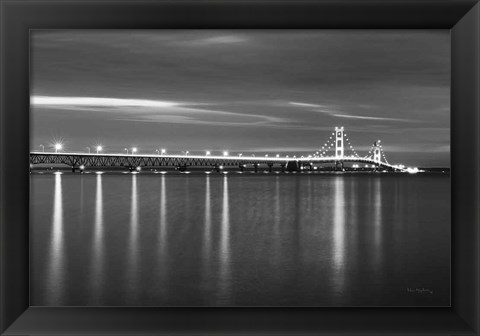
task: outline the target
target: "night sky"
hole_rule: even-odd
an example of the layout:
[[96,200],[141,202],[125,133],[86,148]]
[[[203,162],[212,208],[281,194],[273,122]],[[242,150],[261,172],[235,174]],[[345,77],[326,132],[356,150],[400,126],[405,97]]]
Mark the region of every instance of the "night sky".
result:
[[155,153],[155,149],[166,148],[169,154],[188,150],[194,154],[203,154],[210,149],[214,155],[228,149],[229,153],[298,155],[314,153],[325,143],[335,126],[344,126],[351,142],[361,156],[366,155],[373,141],[381,139],[389,162],[421,167],[434,166],[450,167],[450,31],[383,30],[160,30],[154,31],[44,30],[31,33],[31,86],[32,150],[40,150],[40,143],[47,148],[57,140],[62,140],[66,151],[81,152],[100,143],[106,152],[122,152],[125,147],[138,147],[140,153]]

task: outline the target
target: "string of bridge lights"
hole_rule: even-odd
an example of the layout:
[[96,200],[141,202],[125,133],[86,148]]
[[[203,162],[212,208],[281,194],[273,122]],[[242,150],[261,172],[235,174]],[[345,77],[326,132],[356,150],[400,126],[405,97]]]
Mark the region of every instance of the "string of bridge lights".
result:
[[376,145],[378,146],[372,145],[368,153],[364,158],[366,159],[370,159],[374,160],[373,155],[372,151],[373,151],[375,147],[378,147],[380,150],[381,155],[385,163],[390,164],[387,159],[385,153],[381,144]]
[[[327,141],[321,148],[320,150],[316,152],[317,156],[323,157],[329,150],[333,150],[335,143],[336,142],[332,139],[336,132],[332,132],[332,134]],[[360,158],[360,157],[351,144],[345,132],[344,136],[348,146],[353,153],[355,157]],[[55,154],[64,149],[63,143],[55,143],[50,146],[55,150]],[[130,149],[125,147],[126,154],[134,154],[138,152],[138,147],[133,147]],[[104,149],[102,145],[97,145],[92,148],[96,151],[96,154],[99,154]],[[155,150],[158,155],[166,155],[166,149],[160,149]],[[383,158],[388,163],[383,149],[380,144]],[[40,145],[42,152],[45,152],[45,145]],[[222,151],[223,156],[228,156],[228,151]],[[371,152],[374,146],[372,146],[367,157],[370,158],[371,156]],[[188,155],[191,152],[187,151],[182,151],[182,154]],[[89,154],[91,154],[91,147],[85,147],[88,151]],[[206,156],[210,156],[212,151],[206,151]],[[278,158],[281,156],[278,154],[274,157]],[[239,154],[240,158],[243,154]],[[264,157],[268,157],[267,153]],[[312,155],[307,156],[312,158]]]
[[[333,132],[327,141],[320,149],[316,154],[319,154],[322,158],[329,150],[333,150],[334,144],[335,146],[335,140],[332,138],[335,136],[335,132]],[[350,141],[346,133],[344,131],[343,135],[348,147],[352,152],[354,157],[360,158],[360,155],[358,154],[353,146]]]
[[373,145],[372,145],[369,151],[365,157],[363,158],[367,159],[371,159],[373,154],[372,152],[375,146]]
[[[362,157],[359,155],[351,143],[349,138],[346,132],[343,132],[343,139],[345,142],[346,146],[343,146],[344,150],[350,150],[355,158],[362,158],[371,160],[375,160],[374,151],[377,147],[378,148],[381,158],[386,165],[391,165],[388,160],[382,145],[378,142],[375,142],[370,148],[366,156]],[[335,151],[336,145],[336,131],[333,131],[322,147],[312,155],[308,155],[308,158],[315,157],[324,157],[331,151]],[[93,154],[92,151],[97,154],[104,151],[104,147],[98,144],[91,147],[85,147],[88,151],[89,154]],[[52,143],[50,147],[55,150],[55,154],[65,149],[63,143],[57,140]],[[124,148],[125,154],[135,155],[138,151],[138,147],[133,147],[131,148]],[[161,149],[155,149],[157,155],[167,155],[167,150],[163,148]],[[210,150],[205,151],[205,156],[209,156],[213,154]],[[230,156],[228,151],[222,151],[222,156]],[[191,153],[188,151],[182,151],[181,154],[187,156]],[[45,152],[45,145],[40,145],[42,152]],[[243,153],[239,153],[237,157],[242,157]],[[280,154],[276,154],[275,158],[280,158]],[[396,166],[403,169],[403,165]],[[264,156],[268,159],[268,153]],[[256,155],[252,154],[253,158]],[[286,155],[287,159],[290,156]],[[296,159],[296,156],[292,157]]]
[[380,145],[379,144],[381,154],[386,163],[389,164],[388,160],[387,159],[382,146]]
[[344,137],[348,145],[354,154],[355,157],[360,158],[360,157],[356,151],[351,144],[349,139],[348,138],[347,134],[344,131]]
[[324,156],[328,150],[332,149],[334,142],[333,137],[334,137],[336,133],[334,132],[332,132],[331,135],[327,141],[321,148],[321,157],[325,157]]
[[328,139],[322,147],[321,145],[321,148],[316,152],[320,157],[324,157],[323,156],[325,152],[325,149],[327,146],[329,142],[329,141]]

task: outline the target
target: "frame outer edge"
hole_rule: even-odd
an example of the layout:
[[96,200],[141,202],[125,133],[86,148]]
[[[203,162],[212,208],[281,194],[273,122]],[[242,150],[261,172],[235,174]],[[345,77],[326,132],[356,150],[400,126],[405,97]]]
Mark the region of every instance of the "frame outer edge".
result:
[[479,1],[471,11],[475,11],[475,33],[476,43],[475,80],[475,91],[477,91],[475,105],[476,129],[475,140],[476,160],[475,171],[476,169],[475,200],[476,204],[475,211],[474,236],[475,248],[475,254],[473,258],[475,263],[475,283],[476,283],[474,295],[474,305],[473,309],[474,313],[474,321],[472,326],[476,335],[480,335],[480,291],[478,283],[480,282],[480,154],[479,150],[480,146],[480,3]]
[[4,78],[4,67],[3,63],[4,59],[4,30],[5,32],[3,15],[4,11],[4,2],[0,0],[0,333],[3,333],[7,326],[6,321],[5,285],[5,277],[6,275],[4,270],[5,254],[5,245],[4,222],[5,224],[4,215],[4,171],[4,141],[3,137],[4,131],[4,84],[3,86]]
[[[6,113],[5,106],[6,90],[4,80],[5,69],[4,62],[6,56],[6,52],[4,47],[7,34],[5,30],[7,26],[5,18],[5,9],[6,1],[0,0],[0,245],[0,334],[4,332],[9,324],[13,322],[11,312],[7,314],[7,287],[5,282],[7,269],[5,263],[7,260],[7,251],[5,233],[6,218],[5,211],[6,197],[7,193],[5,189],[6,177],[6,166],[5,162],[7,141],[5,135],[6,125],[5,127]],[[470,237],[476,243],[473,256],[475,264],[475,281],[480,280],[479,274],[480,250],[479,245],[480,241],[479,237],[480,233],[479,227],[480,209],[479,197],[480,193],[479,173],[480,161],[480,157],[477,151],[477,155],[469,162],[474,165],[476,170],[474,184],[473,186],[475,198],[470,201],[474,209],[475,221],[474,236]],[[474,126],[477,131],[475,134],[473,147],[467,151],[472,152],[472,148],[478,149],[480,141],[479,131],[480,129],[480,123],[478,115],[480,112],[480,98],[478,93],[480,88],[480,52],[480,43],[477,39],[476,48],[477,59],[474,64],[476,70],[474,74],[475,80],[474,84],[477,91],[475,103],[475,109],[476,113]],[[475,303],[474,306],[474,317],[478,318],[472,322],[475,331],[477,336],[480,329],[480,318],[479,314],[480,296],[480,292],[477,285],[473,294]],[[476,17],[476,37],[480,36],[480,5],[477,3],[473,13]],[[28,1],[19,0],[18,3],[25,3]],[[87,0],[86,3],[95,2]],[[68,0],[65,3],[73,2]]]
[[[476,298],[474,310],[476,318],[475,325],[473,326],[476,334],[480,334],[480,291],[478,283],[480,282],[480,203],[478,203],[480,200],[480,152],[477,150],[477,164],[476,168],[477,172],[476,199],[477,203],[476,211],[475,240],[477,242],[476,247],[475,262],[476,260],[475,275],[475,280],[477,284],[475,288],[476,292],[475,298]],[[477,46],[477,58],[476,67],[477,65],[476,80],[477,84],[475,89],[477,92],[477,100],[476,104],[477,116],[477,130],[476,139],[477,149],[480,147],[480,1],[475,7],[477,20],[476,18]]]
[[[455,165],[451,175],[452,179],[452,209],[454,213],[452,224],[456,226],[456,230],[452,232],[452,247],[456,252],[452,256],[452,274],[464,273],[470,269],[471,278],[463,278],[462,282],[457,279],[452,278],[452,306],[456,314],[471,327],[475,336],[480,334],[480,292],[479,288],[480,276],[480,108],[480,1],[475,6],[458,21],[451,31],[452,44],[451,57],[452,70],[451,105],[451,131],[455,129],[456,133],[451,135],[451,158]],[[458,116],[458,112],[469,112]]]
[[[22,73],[17,72],[18,63],[15,64],[15,60],[22,47],[21,43],[13,43],[15,35],[22,31],[22,18],[15,14],[19,4],[9,0],[0,0],[0,125],[0,281],[0,335],[4,333],[7,328],[19,317],[23,314],[28,307],[28,294],[23,294],[28,287],[28,227],[23,227],[17,223],[16,219],[23,220],[27,212],[21,203],[28,199],[28,195],[22,195],[22,187],[24,183],[18,184],[18,176],[28,172],[28,165],[15,165],[25,156],[24,162],[28,162],[28,157],[22,154],[22,150],[28,150],[28,146],[17,148],[7,139],[13,139],[16,135],[23,136],[22,132],[25,124],[25,119],[22,119],[22,108],[17,106],[19,101],[24,105],[28,104],[28,93],[22,98],[27,98],[27,102],[18,99],[14,93],[22,91],[18,89],[22,81]],[[7,78],[19,79],[6,86]],[[29,143],[27,136],[25,143]],[[19,259],[27,263],[18,262]]]

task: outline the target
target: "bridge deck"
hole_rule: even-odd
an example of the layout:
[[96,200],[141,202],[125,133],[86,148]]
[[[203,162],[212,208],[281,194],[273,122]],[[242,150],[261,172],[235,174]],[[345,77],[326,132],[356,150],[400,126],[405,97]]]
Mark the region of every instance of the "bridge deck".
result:
[[30,164],[64,164],[73,167],[78,167],[82,165],[99,167],[138,166],[215,166],[222,165],[226,166],[255,165],[261,164],[272,165],[286,165],[290,162],[294,162],[306,165],[320,163],[334,163],[341,162],[362,163],[376,165],[387,168],[403,170],[397,166],[391,165],[387,163],[366,158],[352,156],[334,157],[277,157],[234,156],[188,155],[162,155],[140,154],[74,153],[30,152]]

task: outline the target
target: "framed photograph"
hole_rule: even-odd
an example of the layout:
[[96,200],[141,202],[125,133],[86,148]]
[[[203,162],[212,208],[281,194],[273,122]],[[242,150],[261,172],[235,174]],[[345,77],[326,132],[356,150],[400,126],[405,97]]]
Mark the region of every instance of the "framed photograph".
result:
[[239,334],[363,334],[478,334],[478,247],[478,166],[480,5],[475,1],[380,2],[269,2],[63,1],[2,1],[1,218],[2,235],[1,334]]

